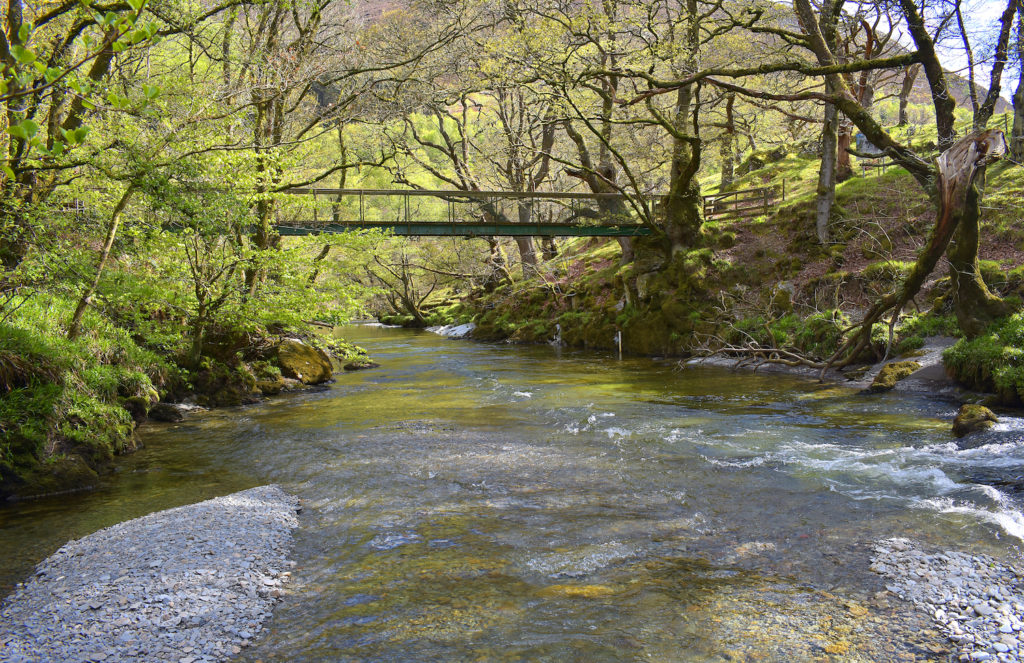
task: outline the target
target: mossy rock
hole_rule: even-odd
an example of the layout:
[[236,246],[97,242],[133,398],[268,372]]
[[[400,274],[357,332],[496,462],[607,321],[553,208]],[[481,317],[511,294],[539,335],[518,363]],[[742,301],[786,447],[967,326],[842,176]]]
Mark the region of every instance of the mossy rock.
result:
[[320,349],[307,344],[297,339],[286,338],[282,340],[277,349],[277,356],[278,364],[284,377],[300,380],[305,384],[318,384],[331,379],[333,372],[333,366],[327,353]]
[[346,371],[353,371],[370,369],[375,368],[381,365],[365,357],[359,357],[345,364],[342,368]]
[[169,403],[156,403],[148,410],[148,416],[150,420],[172,423],[180,422],[185,418],[181,409]]
[[867,390],[867,393],[878,393],[888,391],[894,388],[898,382],[908,377],[921,368],[921,364],[915,361],[903,361],[888,363],[883,367]]
[[257,380],[244,363],[233,367],[217,362],[211,362],[208,366],[193,376],[192,383],[197,403],[209,407],[216,407],[235,406],[248,403],[257,402],[253,395]]
[[964,404],[959,410],[953,422],[952,429],[955,436],[959,438],[965,437],[971,433],[991,428],[993,424],[998,422],[998,418],[991,410],[984,406],[976,404]]
[[99,481],[98,473],[87,461],[77,454],[71,454],[63,457],[52,457],[16,479],[10,487],[10,493],[16,498],[29,498],[90,489],[95,487]]
[[255,387],[262,395],[267,396],[277,395],[285,388],[286,384],[284,378],[278,375],[276,378],[268,378],[257,380]]

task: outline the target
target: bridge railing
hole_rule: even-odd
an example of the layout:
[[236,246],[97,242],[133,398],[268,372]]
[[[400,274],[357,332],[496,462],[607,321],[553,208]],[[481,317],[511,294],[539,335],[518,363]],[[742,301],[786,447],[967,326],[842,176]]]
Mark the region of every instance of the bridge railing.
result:
[[605,226],[638,224],[638,219],[628,212],[624,195],[617,194],[569,193],[565,192],[461,191],[418,190],[390,191],[358,189],[294,188],[284,192],[294,195],[294,199],[280,202],[279,225],[313,227],[330,224],[411,224],[485,222],[585,226]]

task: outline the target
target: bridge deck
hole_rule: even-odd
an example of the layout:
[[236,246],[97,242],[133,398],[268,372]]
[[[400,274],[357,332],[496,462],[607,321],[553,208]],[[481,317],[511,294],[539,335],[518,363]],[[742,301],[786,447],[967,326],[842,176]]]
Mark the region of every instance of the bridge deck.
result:
[[[638,202],[618,193],[479,191],[334,189],[330,188],[293,188],[283,191],[293,197],[279,207],[280,218],[275,228],[282,235],[338,234],[361,229],[381,229],[405,236],[543,236],[626,237],[651,235],[652,229],[640,223],[630,204]],[[705,218],[743,218],[768,214],[773,195],[769,189],[757,188],[704,196]],[[658,205],[663,195],[651,195],[645,203]]]
[[651,229],[638,223],[625,205],[618,205],[622,213],[610,215],[605,211],[617,201],[626,201],[623,195],[564,192],[393,190],[294,188],[285,192],[295,196],[295,203],[286,203],[282,210],[282,220],[275,227],[281,235],[333,234],[362,229],[381,229],[405,236],[541,236],[629,237],[651,235]]
[[473,237],[494,236],[519,237],[523,236],[542,237],[565,237],[572,236],[595,237],[613,237],[646,236],[651,234],[651,229],[641,225],[577,225],[569,223],[523,223],[443,222],[373,222],[346,221],[337,223],[300,225],[296,224],[281,224],[274,226],[281,236],[292,236],[326,234],[337,234],[366,229],[390,230],[396,236],[454,236]]

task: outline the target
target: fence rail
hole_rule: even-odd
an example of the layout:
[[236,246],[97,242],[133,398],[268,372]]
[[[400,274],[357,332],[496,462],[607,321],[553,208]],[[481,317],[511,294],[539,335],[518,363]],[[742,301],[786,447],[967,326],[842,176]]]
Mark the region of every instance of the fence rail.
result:
[[718,221],[723,220],[744,219],[760,215],[767,216],[770,212],[771,206],[774,201],[774,194],[771,188],[759,187],[715,194],[704,196],[704,213],[705,219]]

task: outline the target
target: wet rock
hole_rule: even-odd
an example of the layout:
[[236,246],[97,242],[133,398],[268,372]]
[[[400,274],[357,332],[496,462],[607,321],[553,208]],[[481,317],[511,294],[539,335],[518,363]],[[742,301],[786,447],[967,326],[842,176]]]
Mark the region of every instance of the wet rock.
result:
[[877,375],[872,383],[865,391],[867,393],[878,393],[888,391],[894,388],[897,382],[908,377],[921,368],[921,364],[915,361],[903,361],[901,362],[892,362],[884,366]]
[[263,395],[269,396],[278,394],[287,387],[284,377],[278,377],[274,379],[267,379],[257,380],[256,385],[256,389]]
[[148,418],[155,421],[168,422],[173,423],[182,421],[184,417],[183,411],[178,407],[172,404],[166,403],[157,403],[149,408],[148,414]]
[[959,438],[965,437],[971,433],[988,429],[998,421],[998,417],[989,409],[981,405],[971,404],[964,404],[959,410],[954,420],[952,430],[954,434]]
[[333,367],[329,356],[324,351],[313,347],[297,339],[283,339],[277,349],[277,357],[279,366],[284,377],[298,380],[305,384],[318,384],[331,379],[333,372]]
[[342,367],[346,371],[352,371],[376,368],[381,365],[365,357],[361,357],[347,363]]

